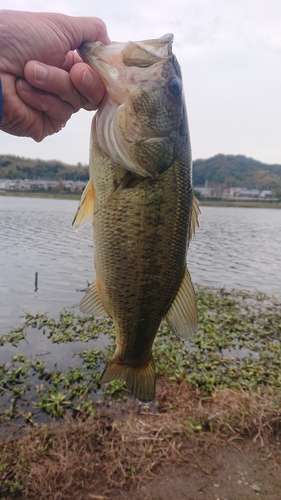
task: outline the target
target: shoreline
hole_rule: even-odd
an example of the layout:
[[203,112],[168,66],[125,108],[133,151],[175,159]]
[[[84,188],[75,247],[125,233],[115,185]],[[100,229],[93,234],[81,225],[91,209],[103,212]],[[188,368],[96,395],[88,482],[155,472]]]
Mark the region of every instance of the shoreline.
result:
[[[281,209],[281,201],[259,201],[243,200],[239,200],[209,199],[203,199],[198,201],[201,206],[229,207],[250,208],[264,208]],[[30,192],[11,192],[0,190],[0,196],[7,197],[19,197],[51,199],[78,200],[81,198],[81,194],[69,193],[52,193]]]
[[68,194],[59,193],[55,193],[27,192],[11,192],[0,190],[0,196],[5,197],[18,197],[35,198],[39,198],[48,199],[46,198],[55,199],[76,200],[80,200],[81,196],[81,194],[74,194],[66,193]]
[[[11,360],[0,367],[0,446],[0,487],[3,498],[28,500],[73,499],[81,500],[119,498],[137,500],[159,498],[169,500],[173,494],[167,487],[176,483],[177,498],[198,499],[197,493],[203,491],[202,500],[214,498],[214,491],[218,491],[221,498],[234,498],[232,494],[239,483],[239,498],[256,499],[257,493],[262,492],[267,500],[279,499],[281,458],[280,441],[281,418],[280,365],[281,332],[280,323],[281,302],[264,294],[199,287],[196,292],[199,322],[199,330],[188,343],[179,343],[163,322],[154,343],[153,352],[157,374],[156,399],[148,404],[142,404],[130,396],[123,382],[116,380],[104,385],[102,393],[99,381],[101,372],[115,350],[115,332],[110,320],[95,320],[66,310],[57,319],[41,314],[26,314],[25,325],[0,338],[0,345],[18,346],[19,350],[11,355]],[[33,357],[20,353],[21,342],[28,342],[28,330],[35,329],[38,335],[46,336],[56,345],[81,341],[80,364],[73,366],[73,359],[61,370],[56,364],[47,367],[44,351]],[[101,335],[108,334],[109,344],[101,349],[87,344]],[[186,495],[187,475],[193,489]]]
[[229,207],[250,208],[262,208],[281,209],[281,202],[273,201],[272,202],[268,201],[260,201],[232,200],[234,201],[226,200],[214,200],[208,199],[210,200],[199,200],[200,205],[203,206]]

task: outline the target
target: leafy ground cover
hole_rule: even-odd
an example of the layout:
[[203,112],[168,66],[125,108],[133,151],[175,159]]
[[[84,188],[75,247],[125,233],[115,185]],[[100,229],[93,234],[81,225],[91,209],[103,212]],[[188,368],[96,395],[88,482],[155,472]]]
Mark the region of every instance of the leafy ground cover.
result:
[[[281,466],[280,445],[281,399],[281,304],[277,299],[256,293],[198,288],[197,295],[200,330],[189,343],[182,343],[173,337],[166,324],[162,324],[155,341],[153,354],[156,362],[157,378],[157,398],[151,405],[141,405],[132,398],[121,381],[115,381],[101,388],[99,384],[100,374],[115,348],[113,324],[109,321],[100,321],[65,311],[56,319],[41,315],[26,315],[25,325],[0,337],[0,345],[11,343],[18,346],[18,354],[0,368],[0,479],[2,498],[129,498],[134,490],[134,498],[169,498],[167,486],[153,490],[146,485],[161,468],[166,467],[165,478],[173,475],[172,467],[193,467],[197,462],[208,478],[212,477],[218,453],[206,462],[212,447],[217,450],[246,436],[260,446],[277,468]],[[42,360],[24,356],[20,351],[30,327],[51,339],[54,344],[81,341],[86,342],[78,355],[82,362],[75,369],[71,364],[64,370],[48,366]],[[219,498],[198,488],[189,497],[185,477],[182,481],[183,491],[181,498]],[[259,484],[252,483],[246,496],[231,496],[231,491],[224,492],[226,499],[254,498],[263,491]],[[87,348],[87,343],[101,335],[108,336],[107,348]],[[281,491],[280,470],[277,476],[276,491]],[[267,499],[275,499],[274,494],[267,490]]]

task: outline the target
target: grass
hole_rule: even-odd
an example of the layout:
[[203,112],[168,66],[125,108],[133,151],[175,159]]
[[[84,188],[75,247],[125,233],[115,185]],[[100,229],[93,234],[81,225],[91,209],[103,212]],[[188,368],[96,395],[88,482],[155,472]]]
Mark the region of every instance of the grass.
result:
[[[0,443],[0,483],[7,498],[77,498],[82,484],[85,491],[90,491],[102,476],[107,486],[119,485],[129,489],[154,473],[159,464],[182,462],[192,460],[195,450],[212,442],[225,442],[239,436],[248,435],[262,444],[276,432],[280,432],[281,414],[281,304],[276,298],[257,293],[208,289],[198,287],[197,293],[200,330],[189,343],[182,343],[173,337],[166,323],[162,324],[155,342],[153,351],[157,374],[157,400],[149,405],[141,405],[131,397],[121,381],[115,381],[100,389],[99,378],[105,364],[110,358],[115,347],[113,326],[110,321],[99,321],[65,312],[56,319],[41,315],[26,315],[25,326],[0,337],[0,345],[11,343],[18,346],[18,354],[0,368],[0,410],[3,439]],[[81,366],[60,371],[56,366],[47,369],[44,362],[35,358],[27,358],[19,352],[28,328],[35,328],[56,343],[74,342],[81,339],[86,343],[77,355],[81,361]],[[102,334],[108,337],[108,346],[103,350],[86,345]]]
[[235,391],[228,389],[219,392],[215,391],[212,396],[203,397],[199,390],[192,389],[185,381],[173,386],[162,381],[157,400],[157,411],[153,411],[146,407],[129,402],[122,404],[112,402],[107,408],[87,417],[83,415],[76,419],[66,416],[61,423],[55,422],[50,425],[28,430],[20,436],[21,429],[12,437],[0,444],[0,476],[3,486],[3,490],[11,499],[15,494],[26,499],[51,499],[91,498],[86,493],[94,492],[102,483],[104,495],[115,487],[122,487],[129,490],[152,476],[160,465],[176,465],[193,461],[199,451],[207,450],[210,443],[218,445],[247,434],[262,444],[280,426],[281,410],[273,397],[253,395],[241,390]]

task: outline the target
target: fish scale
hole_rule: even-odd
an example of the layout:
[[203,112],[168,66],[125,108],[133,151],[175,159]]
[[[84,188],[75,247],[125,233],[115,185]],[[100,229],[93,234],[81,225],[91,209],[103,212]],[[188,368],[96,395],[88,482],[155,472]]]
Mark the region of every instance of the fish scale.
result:
[[[124,379],[130,391],[141,401],[151,401],[155,395],[155,372],[151,349],[161,321],[165,317],[175,334],[183,340],[191,336],[197,329],[197,314],[195,293],[186,265],[186,255],[188,243],[197,223],[198,207],[192,195],[192,163],[187,120],[179,65],[171,51],[172,35],[168,35],[162,39],[149,41],[149,52],[147,42],[120,44],[105,46],[98,44],[84,44],[80,49],[81,57],[99,73],[105,84],[107,91],[101,107],[93,119],[91,135],[90,180],[82,197],[75,219],[75,226],[81,225],[89,215],[92,219],[94,227],[94,258],[96,273],[96,280],[80,303],[81,310],[88,314],[106,314],[113,320],[116,332],[116,351],[101,377],[101,384],[119,378]],[[119,80],[111,70],[112,66],[120,72]],[[114,149],[118,137],[118,154]],[[117,88],[119,92],[116,102]]]

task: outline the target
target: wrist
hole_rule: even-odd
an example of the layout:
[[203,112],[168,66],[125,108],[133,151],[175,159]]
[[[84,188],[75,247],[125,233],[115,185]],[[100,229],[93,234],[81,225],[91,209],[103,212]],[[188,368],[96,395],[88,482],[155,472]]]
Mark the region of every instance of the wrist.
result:
[[0,76],[0,124],[1,126],[2,119],[3,109],[3,105],[2,90],[2,81]]

